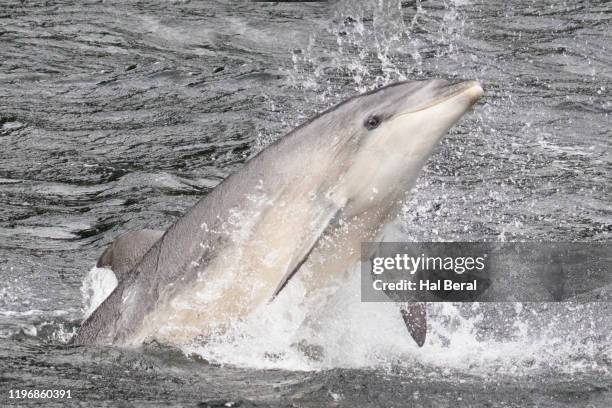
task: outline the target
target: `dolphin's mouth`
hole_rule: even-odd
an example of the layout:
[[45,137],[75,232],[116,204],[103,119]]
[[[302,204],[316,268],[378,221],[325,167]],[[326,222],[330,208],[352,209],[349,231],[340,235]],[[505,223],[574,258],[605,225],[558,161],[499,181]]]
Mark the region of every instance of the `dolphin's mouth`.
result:
[[475,80],[471,80],[442,87],[436,91],[440,93],[433,99],[430,102],[402,112],[395,116],[399,116],[415,113],[422,111],[456,97],[460,95],[464,95],[468,97],[468,102],[470,106],[474,105],[481,97],[484,91],[479,81]]

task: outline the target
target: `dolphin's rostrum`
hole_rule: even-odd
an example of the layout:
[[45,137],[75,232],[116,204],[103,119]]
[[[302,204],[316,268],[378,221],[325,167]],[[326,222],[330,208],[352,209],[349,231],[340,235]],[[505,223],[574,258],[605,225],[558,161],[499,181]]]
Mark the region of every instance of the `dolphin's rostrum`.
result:
[[[320,297],[315,298],[313,294],[339,285],[360,257],[360,242],[379,240],[383,226],[396,217],[407,194],[414,185],[421,170],[439,140],[483,94],[479,82],[470,81],[452,85],[442,79],[396,83],[352,98],[326,111],[292,131],[248,161],[243,168],[226,179],[162,234],[154,232],[134,236],[106,251],[99,264],[121,269],[118,286],[82,325],[73,343],[136,344],[148,338],[179,343],[220,330],[276,296],[298,275],[306,297],[295,300],[320,308]],[[421,346],[425,339],[426,325],[424,304],[402,306],[402,315],[414,339]]]

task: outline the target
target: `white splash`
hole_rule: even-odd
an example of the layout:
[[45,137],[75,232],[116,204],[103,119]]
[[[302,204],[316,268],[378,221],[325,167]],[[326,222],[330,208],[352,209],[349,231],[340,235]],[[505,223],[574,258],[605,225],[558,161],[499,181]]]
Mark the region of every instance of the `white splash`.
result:
[[[563,325],[564,318],[541,327],[524,317],[537,313],[529,305],[515,306],[513,314],[502,317],[508,323],[505,335],[482,337],[478,324],[487,312],[498,306],[493,304],[473,304],[466,318],[466,305],[443,303],[428,305],[428,338],[423,348],[418,348],[408,333],[395,304],[360,302],[360,273],[354,270],[350,281],[338,291],[314,325],[303,324],[311,310],[300,304],[303,289],[300,284],[290,284],[274,302],[262,306],[227,332],[201,342],[195,342],[183,348],[186,354],[195,353],[212,362],[259,369],[320,370],[336,368],[378,368],[399,367],[413,371],[426,366],[447,374],[455,370],[475,375],[504,374],[513,376],[526,375],[548,370],[570,373],[586,369],[609,373],[607,365],[594,362],[606,357],[608,351],[598,349],[599,341],[586,341],[588,337],[568,337],[557,325]],[[572,313],[564,308],[564,313]]]
[[83,281],[81,288],[80,288],[83,300],[83,314],[85,319],[91,315],[97,308],[110,294],[114,290],[118,283],[114,273],[110,269],[93,267]]

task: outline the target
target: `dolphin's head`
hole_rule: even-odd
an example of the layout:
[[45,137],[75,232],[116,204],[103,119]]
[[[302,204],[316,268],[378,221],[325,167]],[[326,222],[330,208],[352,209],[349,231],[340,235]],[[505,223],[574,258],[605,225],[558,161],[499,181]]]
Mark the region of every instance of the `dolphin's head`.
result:
[[338,192],[345,197],[347,205],[346,212],[358,213],[383,201],[394,200],[413,186],[425,162],[440,139],[482,95],[483,91],[478,81],[470,81],[454,84],[441,80],[428,80],[397,83],[353,98],[336,108],[336,120],[333,126],[339,130],[336,145],[340,152],[337,157],[342,157],[343,167],[341,182],[337,184]]

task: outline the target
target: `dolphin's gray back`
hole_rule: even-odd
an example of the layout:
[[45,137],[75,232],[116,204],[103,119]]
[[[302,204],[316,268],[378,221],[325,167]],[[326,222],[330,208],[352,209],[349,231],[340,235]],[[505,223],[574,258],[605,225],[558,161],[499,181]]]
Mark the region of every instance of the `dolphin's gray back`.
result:
[[153,311],[162,294],[166,297],[192,283],[200,271],[204,270],[217,253],[230,243],[228,235],[222,232],[223,226],[230,216],[231,212],[241,208],[250,195],[274,195],[293,183],[300,183],[300,177],[308,177],[308,174],[299,174],[295,167],[300,169],[308,164],[296,162],[295,157],[308,157],[325,147],[302,134],[298,128],[248,161],[243,168],[226,179],[173,224],[146,253],[109,296],[83,324],[71,342],[78,344],[97,344],[126,343],[148,314]]

